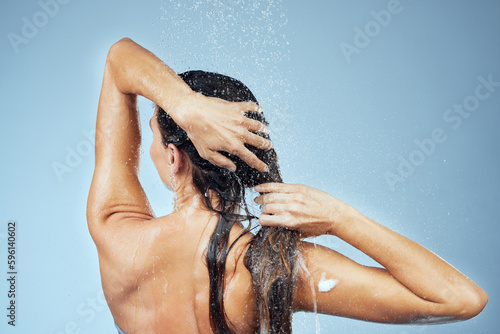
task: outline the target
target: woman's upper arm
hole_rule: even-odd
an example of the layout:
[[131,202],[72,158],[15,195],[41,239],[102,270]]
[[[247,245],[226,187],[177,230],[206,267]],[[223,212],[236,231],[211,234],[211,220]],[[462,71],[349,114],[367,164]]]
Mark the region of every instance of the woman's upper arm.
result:
[[[298,262],[298,277],[295,291],[294,304],[296,311],[314,311],[314,299],[317,299],[317,311],[320,313],[340,316],[375,322],[392,323],[434,323],[464,320],[473,317],[462,305],[440,304],[422,299],[413,293],[396,279],[384,268],[371,267],[362,265],[331,249],[321,246],[314,246],[310,243],[304,242],[304,248]],[[319,291],[318,282],[322,288],[323,292]]]
[[113,77],[109,59],[113,49],[112,46],[106,62],[97,115],[95,149],[95,168],[87,204],[87,218],[91,233],[97,227],[111,219],[134,217],[141,219],[153,218],[154,214],[138,178],[141,140],[139,117],[136,102],[138,96],[131,94],[124,94],[118,89]]

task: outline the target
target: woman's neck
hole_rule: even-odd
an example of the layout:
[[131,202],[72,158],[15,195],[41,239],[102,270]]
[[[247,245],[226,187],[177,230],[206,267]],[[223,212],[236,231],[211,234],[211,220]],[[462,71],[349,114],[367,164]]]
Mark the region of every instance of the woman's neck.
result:
[[[179,212],[186,211],[204,211],[213,212],[206,205],[204,196],[196,189],[193,184],[179,186],[174,192],[174,207],[173,211]],[[209,190],[210,201],[214,209],[220,210],[220,197],[214,190]]]

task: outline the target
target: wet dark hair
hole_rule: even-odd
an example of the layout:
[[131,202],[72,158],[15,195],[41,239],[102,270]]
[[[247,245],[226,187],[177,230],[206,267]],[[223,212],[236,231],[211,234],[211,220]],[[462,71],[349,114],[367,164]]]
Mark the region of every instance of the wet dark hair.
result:
[[[204,197],[205,204],[213,211],[221,215],[210,240],[206,257],[210,283],[209,312],[212,330],[219,334],[232,333],[224,307],[224,285],[225,267],[228,254],[234,244],[245,234],[250,232],[251,221],[258,218],[249,212],[245,199],[245,189],[265,182],[283,182],[280,172],[275,150],[262,150],[246,144],[248,149],[269,166],[269,173],[264,173],[252,168],[239,158],[224,152],[220,152],[231,159],[238,167],[235,173],[214,165],[200,157],[196,149],[184,130],[180,128],[164,110],[158,107],[157,117],[164,145],[172,143],[185,152],[193,164],[192,176],[194,185]],[[259,332],[278,333],[291,333],[293,312],[292,307],[293,295],[296,276],[296,256],[301,245],[298,232],[279,227],[261,227],[252,239],[244,260],[244,264],[251,274],[256,301],[256,308],[259,319]],[[221,74],[202,71],[189,71],[178,75],[195,91],[209,97],[216,97],[232,102],[252,101],[258,103],[251,91],[242,83],[235,79]],[[248,227],[232,244],[228,246],[230,231],[234,224],[243,221],[249,221]],[[220,210],[213,208],[209,196],[209,189],[217,192],[220,197]],[[246,112],[245,116],[268,125],[262,113]],[[268,135],[258,134],[268,140]],[[242,207],[246,214],[240,214]]]

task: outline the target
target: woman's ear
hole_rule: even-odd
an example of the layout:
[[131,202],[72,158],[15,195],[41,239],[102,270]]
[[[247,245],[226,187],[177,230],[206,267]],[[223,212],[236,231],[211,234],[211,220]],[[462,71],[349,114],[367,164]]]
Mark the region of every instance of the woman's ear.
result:
[[171,142],[165,149],[163,152],[164,158],[166,160],[172,174],[172,175],[178,173],[181,168],[183,165],[183,161],[184,157],[182,151],[173,144]]

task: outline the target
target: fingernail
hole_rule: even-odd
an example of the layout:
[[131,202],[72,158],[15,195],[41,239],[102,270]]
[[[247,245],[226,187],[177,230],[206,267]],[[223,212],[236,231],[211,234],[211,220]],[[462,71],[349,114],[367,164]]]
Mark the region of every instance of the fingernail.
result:
[[256,197],[253,199],[254,203],[257,203],[257,198],[259,197]]
[[229,166],[229,170],[232,172],[235,172],[236,171],[236,167],[232,166],[230,168]]
[[258,185],[254,187],[254,190],[258,192],[262,190],[260,186]]
[[269,167],[267,166],[264,167],[264,171],[266,174],[269,170]]

